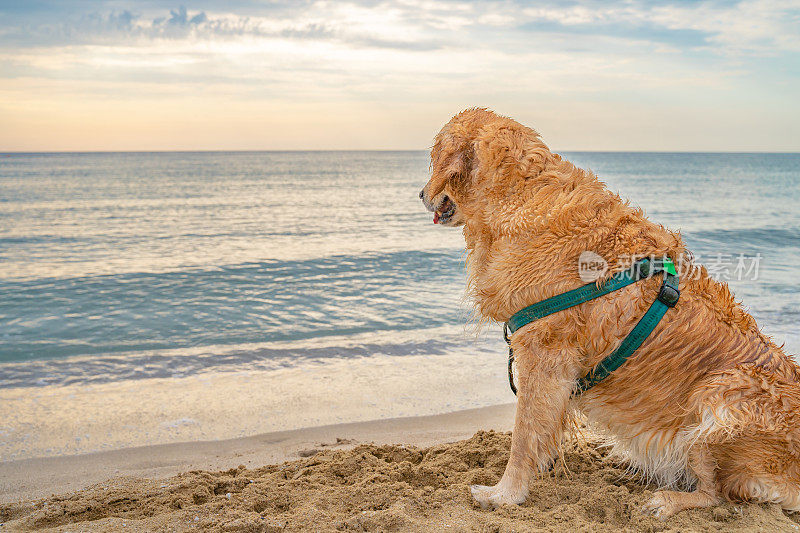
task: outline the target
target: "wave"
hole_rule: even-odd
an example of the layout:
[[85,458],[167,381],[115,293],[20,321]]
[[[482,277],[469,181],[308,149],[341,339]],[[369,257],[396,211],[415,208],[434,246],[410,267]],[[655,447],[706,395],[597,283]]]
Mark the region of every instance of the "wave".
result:
[[687,231],[682,234],[690,246],[699,250],[705,250],[716,253],[736,253],[752,251],[761,252],[771,249],[795,249],[800,248],[800,227],[759,227],[757,228],[725,229],[713,229],[697,231]]
[[271,261],[158,273],[143,273],[45,279],[17,282],[0,282],[0,291],[5,295],[0,304],[0,361],[48,358],[217,345],[232,345],[388,330],[409,330],[463,322],[466,313],[459,309],[465,284],[461,253],[453,251],[409,251],[334,256],[309,260]]
[[421,330],[375,332],[298,341],[231,346],[211,346],[190,349],[152,350],[113,355],[97,355],[0,363],[0,388],[63,386],[79,384],[96,384],[117,381],[182,377],[207,372],[236,372],[267,371],[307,366],[337,359],[355,359],[380,355],[396,357],[419,355],[437,356],[458,352],[501,355],[506,347],[498,330],[480,337],[465,334],[462,327],[445,326]]

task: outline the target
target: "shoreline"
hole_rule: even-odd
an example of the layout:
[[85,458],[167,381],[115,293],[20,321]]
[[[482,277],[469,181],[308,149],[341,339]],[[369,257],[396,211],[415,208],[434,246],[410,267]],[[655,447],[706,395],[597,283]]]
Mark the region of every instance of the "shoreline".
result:
[[[145,378],[92,383],[72,383],[34,387],[0,387],[0,462],[42,457],[57,457],[171,443],[225,440],[287,430],[373,420],[438,414],[499,404],[515,400],[507,386],[505,356],[490,343],[478,342],[469,351],[461,344],[437,354],[438,346],[427,346],[432,349],[400,356],[378,353],[371,356],[300,359],[289,364],[276,363],[275,368],[256,369],[244,367],[234,371],[215,369],[182,376]],[[181,368],[180,357],[174,363]]]
[[364,443],[428,446],[469,438],[479,430],[511,431],[516,404],[511,403],[434,415],[403,417],[319,426],[223,440],[197,441],[152,445],[74,455],[23,459],[0,462],[0,504],[9,504],[76,490],[117,477],[128,476],[152,479],[164,478],[192,470],[224,470],[244,465],[249,468],[276,464],[301,458],[300,452],[329,449],[347,449]]

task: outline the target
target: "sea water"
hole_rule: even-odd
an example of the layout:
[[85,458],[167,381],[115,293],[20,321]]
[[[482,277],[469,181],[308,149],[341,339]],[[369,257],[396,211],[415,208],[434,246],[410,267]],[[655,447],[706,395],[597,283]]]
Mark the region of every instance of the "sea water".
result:
[[[0,154],[0,460],[203,438],[223,438],[312,425],[447,411],[514,400],[505,383],[505,354],[499,326],[470,327],[471,307],[466,298],[463,241],[460,230],[435,226],[417,196],[428,177],[428,154],[412,152],[225,152]],[[566,153],[562,155],[592,171],[658,222],[680,231],[695,257],[727,281],[765,330],[794,355],[800,353],[800,154],[655,153]]]

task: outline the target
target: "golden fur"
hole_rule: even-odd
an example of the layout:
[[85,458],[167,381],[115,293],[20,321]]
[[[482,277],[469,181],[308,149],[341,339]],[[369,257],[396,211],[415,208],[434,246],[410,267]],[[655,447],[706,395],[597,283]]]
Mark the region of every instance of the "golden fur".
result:
[[582,285],[578,272],[579,254],[591,250],[610,262],[606,278],[627,267],[632,256],[669,256],[681,268],[680,300],[631,358],[603,382],[577,398],[571,396],[575,382],[618,346],[657,296],[660,275],[531,323],[513,334],[512,343],[518,367],[518,402],[510,458],[501,481],[493,487],[472,487],[473,495],[483,507],[522,502],[528,495],[528,479],[548,466],[556,455],[573,410],[580,410],[614,447],[614,452],[666,488],[694,486],[694,492],[659,491],[645,509],[664,518],[685,508],[710,506],[725,498],[743,501],[776,502],[788,510],[800,510],[800,368],[758,328],[753,318],[736,303],[726,284],[714,281],[703,267],[693,265],[679,234],[647,219],[644,213],[608,190],[591,172],[580,169],[549,150],[534,130],[484,109],[469,109],[455,116],[436,137],[431,156],[432,176],[420,196],[445,226],[462,226],[468,253],[469,288],[481,316],[502,323],[523,307]]

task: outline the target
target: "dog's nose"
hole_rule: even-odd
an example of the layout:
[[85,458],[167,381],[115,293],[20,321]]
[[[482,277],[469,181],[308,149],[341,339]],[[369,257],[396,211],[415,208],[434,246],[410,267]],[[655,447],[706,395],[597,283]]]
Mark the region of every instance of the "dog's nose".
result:
[[424,199],[424,189],[420,191],[419,196],[420,199]]

